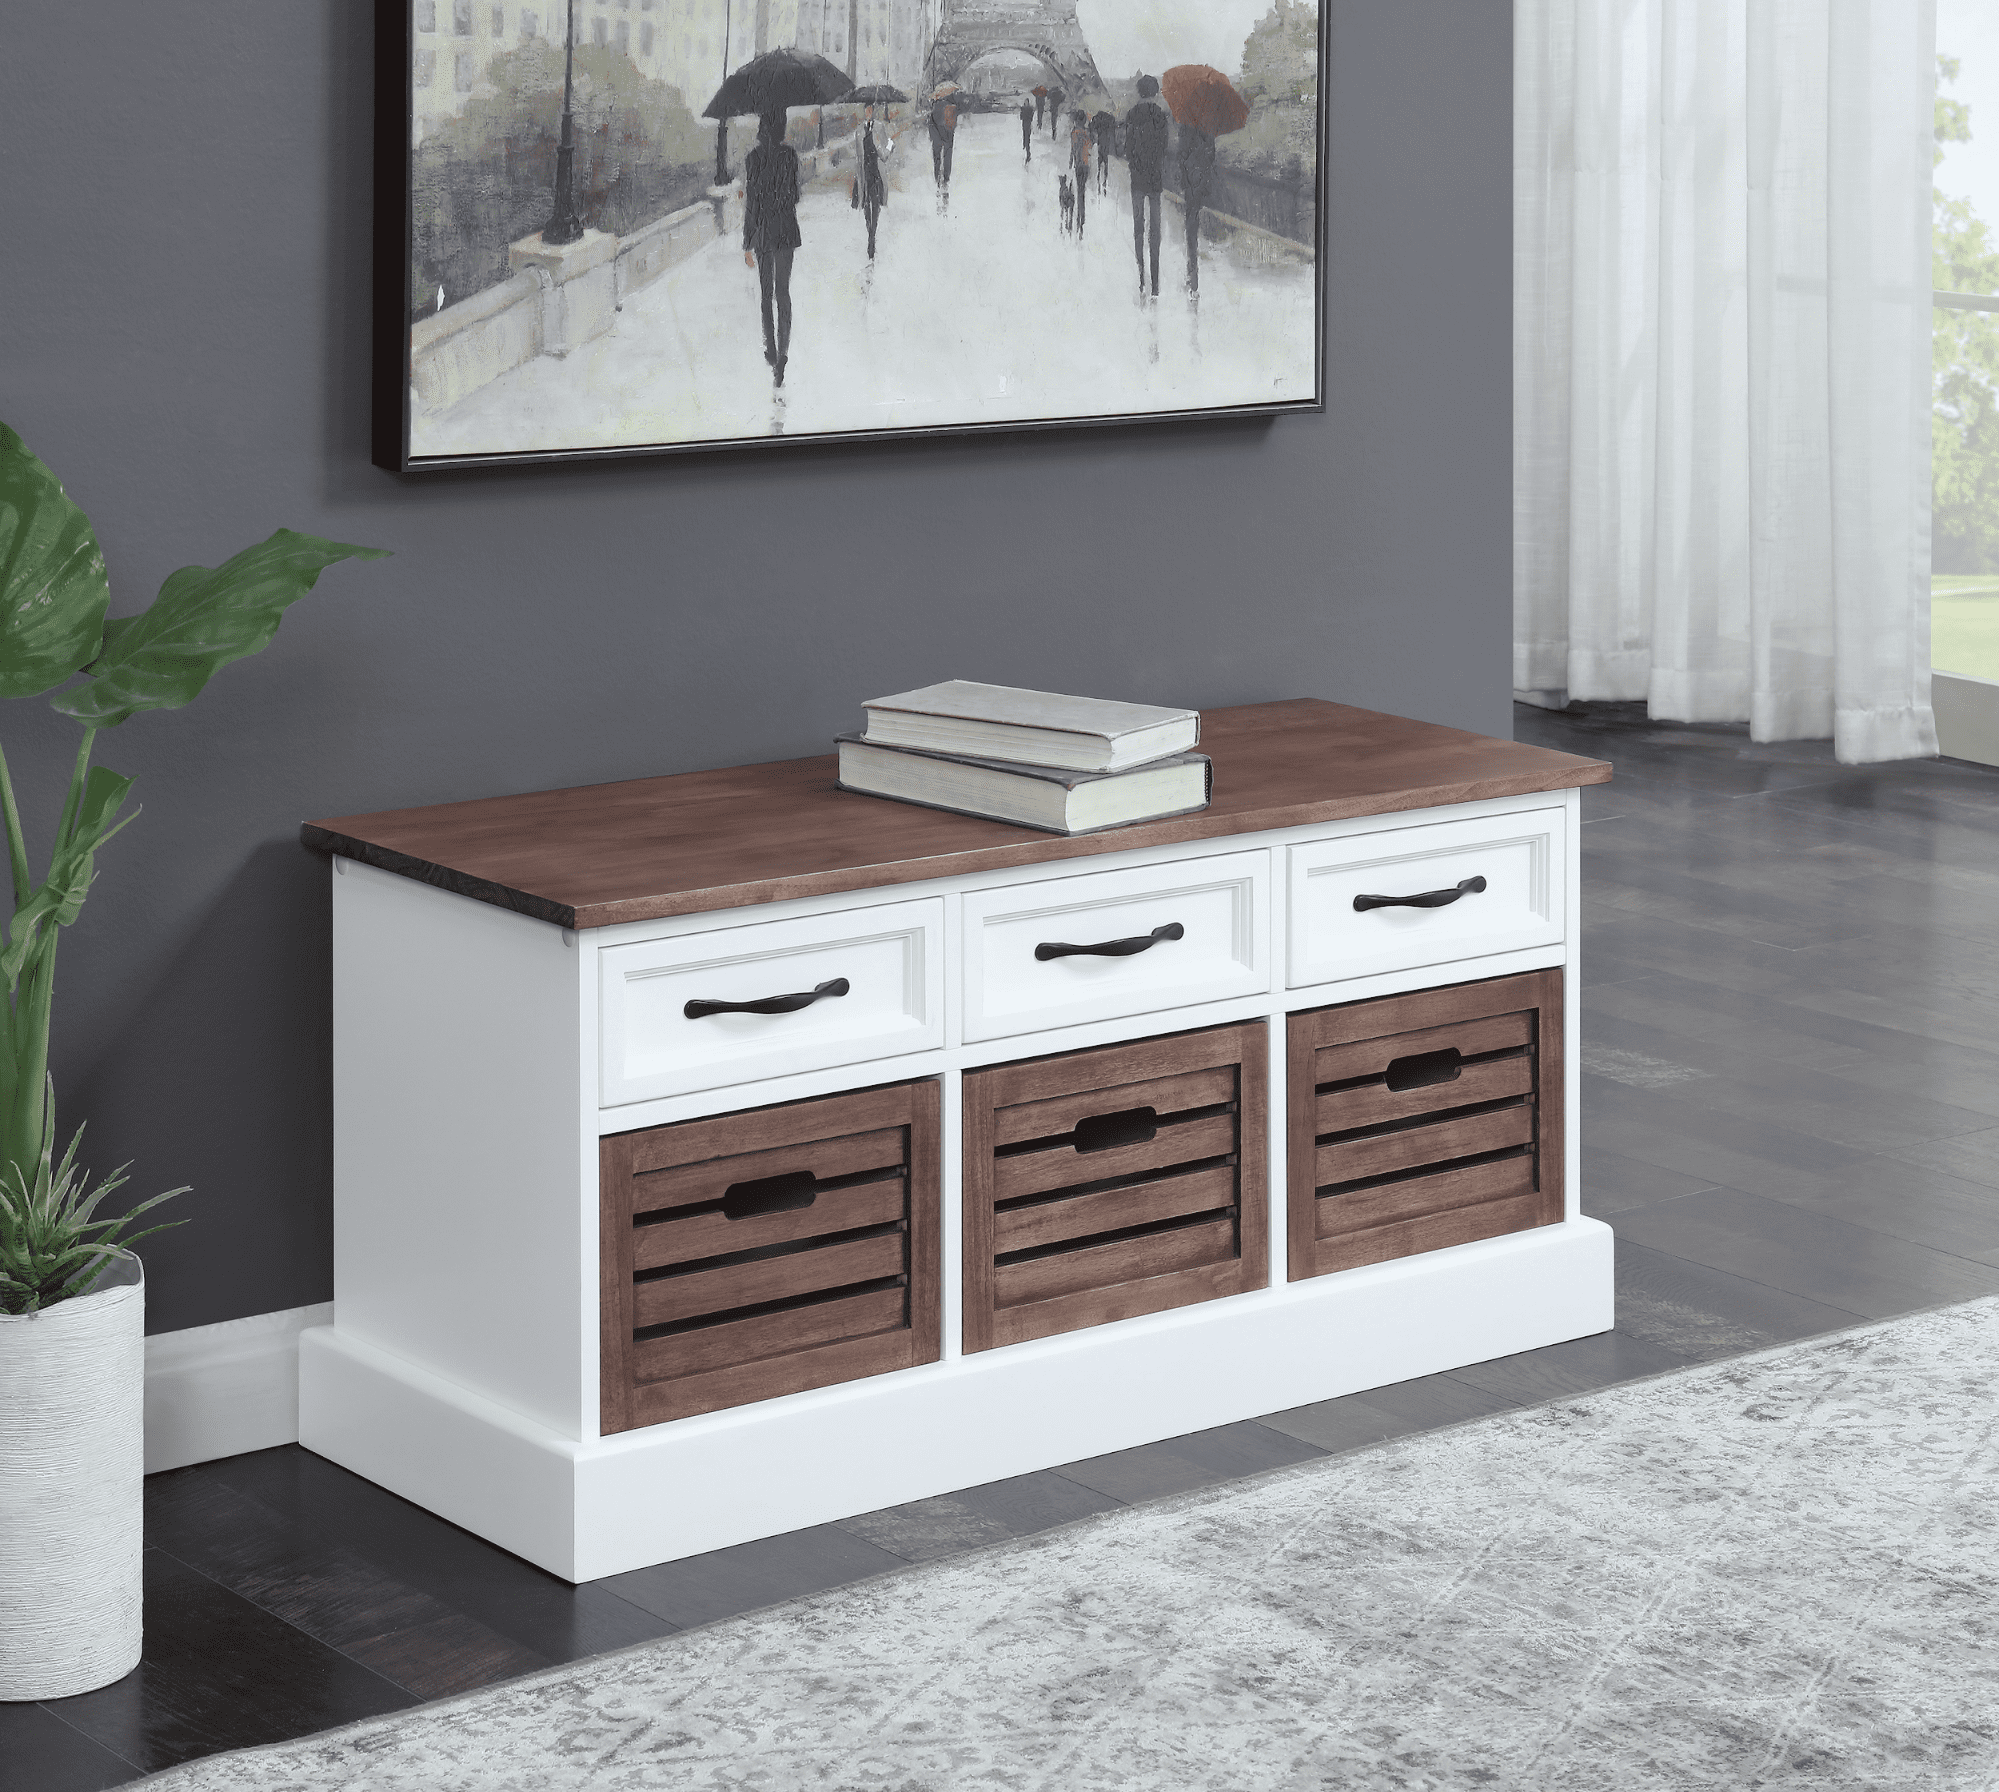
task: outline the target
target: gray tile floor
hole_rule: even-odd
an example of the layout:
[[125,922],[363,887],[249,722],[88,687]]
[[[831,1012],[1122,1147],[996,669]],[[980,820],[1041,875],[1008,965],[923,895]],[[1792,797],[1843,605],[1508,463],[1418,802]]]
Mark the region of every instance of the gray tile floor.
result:
[[680,1625],[1041,1530],[1107,1509],[1843,1327],[1999,1291],[1999,772],[1946,760],[1841,768],[1822,742],[1754,747],[1743,729],[1650,724],[1637,705],[1516,711],[1518,738],[1612,761],[1616,782],[1584,792],[1583,1208],[1618,1232],[1617,1327],[1611,1333],[1243,1422],[618,1578],[606,1586]]

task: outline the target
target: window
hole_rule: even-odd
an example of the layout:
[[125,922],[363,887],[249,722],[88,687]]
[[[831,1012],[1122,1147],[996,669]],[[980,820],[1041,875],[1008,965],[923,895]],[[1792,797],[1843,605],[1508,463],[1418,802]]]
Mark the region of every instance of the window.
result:
[[470,53],[460,52],[455,56],[455,88],[460,93],[471,93],[474,83],[474,58]]
[[592,40],[596,46],[606,46],[608,39],[608,27],[606,19],[600,16],[593,20],[592,31]]
[[628,56],[630,51],[631,30],[629,20],[621,20],[617,22],[616,35],[617,48]]
[[525,40],[531,40],[539,36],[539,17],[534,11],[523,11],[519,16],[519,28],[521,37]]
[[418,31],[422,33],[434,33],[436,29],[436,11],[435,0],[418,0],[416,8],[416,21]]
[[1933,222],[1933,394],[1932,664],[1940,671],[1999,682],[1999,242],[1991,233],[1999,227],[1999,17],[1987,0],[1938,0],[1939,79],[1936,127],[1941,158],[1936,171]]
[[414,85],[419,88],[428,88],[433,82],[435,77],[436,53],[433,49],[421,49],[416,52],[414,68]]
[[453,24],[454,34],[460,36],[471,36],[473,31],[472,12],[473,0],[453,0]]
[[641,54],[649,58],[653,55],[654,45],[655,29],[652,21],[646,21],[641,27]]
[[500,5],[493,5],[491,12],[491,24],[492,34],[496,39],[505,36],[505,16],[504,7]]

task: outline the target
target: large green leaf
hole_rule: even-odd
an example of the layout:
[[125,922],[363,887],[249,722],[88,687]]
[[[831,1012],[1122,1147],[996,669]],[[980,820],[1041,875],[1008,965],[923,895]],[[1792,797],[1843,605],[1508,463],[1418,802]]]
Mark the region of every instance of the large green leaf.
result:
[[347,545],[282,529],[263,542],[238,554],[218,568],[187,567],[171,575],[145,613],[105,624],[101,654],[82,668],[92,682],[53,697],[53,707],[89,726],[113,728],[141,711],[181,707],[192,700],[221,666],[261,650],[275,634],[286,608],[308,593],[325,567],[347,558],[382,559],[385,551]]
[[99,652],[109,586],[102,555],[87,515],[69,500],[53,474],[7,425],[0,424],[0,697],[32,697],[64,683]]

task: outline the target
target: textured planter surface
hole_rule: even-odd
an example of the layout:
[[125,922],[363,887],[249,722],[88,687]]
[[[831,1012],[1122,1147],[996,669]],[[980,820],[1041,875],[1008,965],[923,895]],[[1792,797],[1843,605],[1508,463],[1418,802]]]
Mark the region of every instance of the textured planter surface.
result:
[[105,1272],[128,1280],[27,1316],[0,1316],[0,1702],[57,1698],[90,1690],[121,1678],[138,1664],[142,1639],[141,1571],[144,1379],[144,1289],[136,1258]]

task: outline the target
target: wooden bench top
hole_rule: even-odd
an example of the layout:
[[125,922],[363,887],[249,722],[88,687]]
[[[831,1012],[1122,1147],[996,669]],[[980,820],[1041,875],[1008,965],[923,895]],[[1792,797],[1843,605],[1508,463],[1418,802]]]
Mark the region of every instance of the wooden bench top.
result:
[[1204,713],[1200,749],[1214,762],[1212,804],[1201,813],[1070,838],[836,789],[836,758],[827,756],[315,821],[300,836],[312,846],[567,928],[584,929],[1083,858],[1151,847],[1603,783],[1613,775],[1607,763],[1315,699],[1293,699]]

